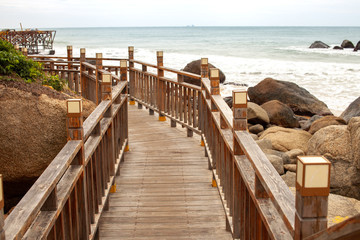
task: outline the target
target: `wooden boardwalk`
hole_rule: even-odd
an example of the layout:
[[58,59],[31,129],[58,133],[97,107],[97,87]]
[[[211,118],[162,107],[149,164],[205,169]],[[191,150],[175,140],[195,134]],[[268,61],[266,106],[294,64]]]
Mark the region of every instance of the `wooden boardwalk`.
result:
[[151,117],[146,110],[138,110],[136,106],[129,106],[129,131],[130,151],[125,156],[125,161],[121,167],[120,176],[116,178],[117,192],[110,195],[110,210],[103,213],[100,223],[100,239],[232,239],[230,232],[225,231],[225,219],[224,212],[217,188],[211,186],[212,175],[208,168],[207,158],[204,157],[204,149],[200,145],[200,139],[195,133],[193,137],[186,137],[186,128],[177,127],[171,128],[169,122],[159,122],[157,115]]

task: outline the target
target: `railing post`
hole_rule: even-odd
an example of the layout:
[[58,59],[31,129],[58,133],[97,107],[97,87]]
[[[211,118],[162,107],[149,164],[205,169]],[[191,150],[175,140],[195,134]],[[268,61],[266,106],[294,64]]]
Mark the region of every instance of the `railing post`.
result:
[[112,78],[111,74],[104,74],[103,72],[102,77],[101,88],[102,97],[102,101],[107,100],[111,100],[112,98]]
[[204,78],[208,78],[209,76],[208,77],[209,71],[208,58],[201,58],[201,77]]
[[88,84],[84,81],[86,81],[86,79],[83,75],[83,73],[85,70],[83,64],[86,60],[86,50],[85,48],[81,48],[80,51],[80,84],[80,88],[79,88],[81,92],[80,93],[82,97],[84,97],[85,89],[87,88],[86,84]]
[[4,226],[4,200],[3,183],[3,178],[1,174],[0,175],[0,240],[5,240],[5,232],[3,228]]
[[99,96],[101,93],[99,91],[100,80],[100,76],[99,69],[100,71],[103,67],[102,60],[102,53],[96,53],[96,90],[95,88],[96,96],[96,104],[98,105],[100,101]]
[[297,162],[296,185],[296,199],[295,203],[296,207],[295,222],[295,240],[300,240],[312,235],[322,230],[327,229],[328,196],[330,191],[330,171],[331,163],[326,158],[318,156],[299,156]]
[[162,112],[165,110],[164,101],[165,103],[165,89],[164,82],[159,79],[162,77],[164,77],[164,70],[163,70],[159,68],[163,66],[163,51],[157,51],[157,68],[158,88],[157,90],[158,96],[157,95],[158,103],[159,117],[159,121],[166,121],[166,117],[164,116]]
[[22,48],[21,51],[24,56],[28,56],[28,52],[26,47],[24,48]]
[[[204,133],[205,119],[205,100],[202,93],[204,91],[206,91],[201,79],[201,92],[200,97],[201,97],[199,113],[199,120],[200,118],[199,125],[199,129],[201,130],[202,134]],[[201,58],[201,78],[208,78],[209,76],[208,58]],[[201,146],[205,146],[204,139],[201,139]]]
[[235,90],[232,92],[233,98],[233,143],[234,155],[232,163],[232,179],[233,187],[231,197],[232,195],[232,205],[230,213],[233,217],[233,230],[234,234],[233,238],[240,238],[241,232],[241,225],[243,224],[241,221],[242,218],[241,213],[240,199],[242,195],[240,191],[241,188],[240,183],[240,174],[237,168],[235,161],[235,155],[245,155],[241,148],[235,136],[235,131],[247,131],[247,92],[240,90]]
[[135,101],[133,98],[135,91],[135,83],[134,85],[135,77],[135,72],[131,69],[134,68],[134,61],[133,63],[134,57],[134,48],[133,46],[129,46],[128,48],[129,58],[129,82],[130,88],[129,92],[130,94],[130,100],[129,104],[131,105],[135,105]]
[[120,81],[127,81],[127,61],[125,60],[121,60],[120,63]]
[[[69,71],[68,72],[68,84],[70,89],[73,90],[74,90],[74,84],[73,73],[72,73]],[[70,46],[67,46],[67,60],[68,62],[72,61],[73,55],[73,50],[72,46],[68,45]],[[72,70],[73,65],[70,63],[68,63],[68,70],[71,70]]]
[[[211,89],[210,94],[213,95],[220,95],[220,90],[219,86],[220,82],[219,73],[219,69],[215,68],[211,68],[210,71],[210,81]],[[211,105],[211,111],[218,111],[218,110],[216,106],[212,100]]]
[[[115,155],[114,148],[115,150],[114,141],[114,137],[115,135],[113,122],[112,121],[107,131],[107,135],[106,135],[108,146],[104,149],[107,149],[107,152],[105,152],[106,160],[108,161],[109,165],[109,176],[114,176],[115,174]],[[109,100],[113,99],[112,98],[112,75],[110,74],[102,74],[102,101]],[[113,108],[111,105],[104,115],[105,116],[103,117],[112,118],[113,112]],[[116,186],[115,181],[114,183],[111,187],[110,192],[112,193],[116,192]],[[108,202],[106,205],[108,209]]]
[[77,222],[77,226],[79,226],[79,231],[78,231],[80,239],[88,239],[90,231],[90,222],[88,208],[88,201],[86,176],[85,165],[84,137],[83,125],[82,104],[82,99],[67,99],[67,135],[68,141],[75,140],[82,140],[82,147],[77,154],[77,158],[73,161],[72,165],[82,165],[83,169],[82,173],[74,189],[75,198],[77,202],[75,206],[79,209],[71,213],[73,214],[72,219]]

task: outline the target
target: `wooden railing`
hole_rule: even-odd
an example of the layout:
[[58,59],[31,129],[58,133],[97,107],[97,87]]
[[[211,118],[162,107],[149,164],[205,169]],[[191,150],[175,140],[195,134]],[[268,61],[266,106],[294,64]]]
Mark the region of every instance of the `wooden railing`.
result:
[[[163,67],[163,59],[162,52],[157,52],[157,65],[155,65],[139,61],[133,60],[133,49],[129,47],[129,78],[130,98],[138,102],[140,107],[143,105],[149,108],[151,115],[155,111],[159,113],[159,119],[164,120],[167,116],[171,121],[171,126],[175,127],[177,122],[188,129],[188,137],[192,136],[193,132],[200,133],[199,124],[201,112],[199,112],[200,97],[201,93],[201,87],[183,82],[183,77],[186,76],[201,81],[201,76],[194,74],[169,68]],[[165,77],[165,72],[170,72],[177,75],[177,79],[173,79]],[[157,72],[156,74],[147,68],[151,68]],[[135,67],[135,64],[140,65],[141,69]]]
[[[158,112],[160,122],[170,118],[172,128],[178,123],[188,129],[187,133],[189,137],[195,133],[200,134],[213,178],[212,185],[217,187],[224,207],[227,230],[231,231],[234,239],[353,239],[360,237],[360,226],[359,215],[327,229],[327,196],[305,195],[297,187],[296,200],[286,185],[267,158],[247,131],[247,110],[246,91],[233,91],[233,109],[230,109],[220,95],[219,74],[217,69],[208,69],[207,59],[201,59],[201,75],[193,74],[168,68],[163,66],[163,52],[157,52],[157,65],[134,60],[134,48],[129,46],[129,69],[124,59],[107,59],[98,54],[95,59],[95,65],[85,62],[85,51],[81,50],[79,61],[80,75],[79,89],[83,96],[99,104],[95,110],[82,125],[81,115],[68,114],[68,135],[69,141],[20,202],[6,220],[4,225],[2,208],[3,204],[0,197],[0,240],[5,234],[7,239],[33,238],[92,239],[97,238],[98,221],[101,214],[107,207],[108,195],[128,145],[127,100],[127,84],[130,88],[130,104],[138,103],[138,107],[146,106],[151,114]],[[119,61],[121,66],[108,66],[106,72],[102,63],[104,59]],[[201,87],[182,82],[184,76],[196,79],[201,83]],[[176,77],[165,77],[165,73],[175,74]],[[238,94],[242,95],[241,101],[236,100]]]
[[[81,107],[76,104],[80,104],[81,100],[68,100],[68,113],[67,120],[68,142],[18,204],[5,221],[4,227],[0,223],[0,236],[4,231],[6,239],[93,239],[98,238],[98,225],[101,214],[108,206],[108,201],[110,189],[115,187],[114,183],[115,175],[119,173],[120,162],[123,158],[128,145],[127,86],[127,80],[123,81],[107,72],[102,71],[101,94],[101,101],[97,107],[83,123],[82,118]],[[75,104],[75,113],[71,109],[71,104]],[[117,84],[112,85],[112,81]]]
[[[201,59],[201,75],[192,74],[168,68],[163,66],[163,52],[157,52],[157,65],[134,60],[134,48],[129,46],[129,73],[130,99],[138,102],[139,109],[144,104],[152,115],[155,111],[159,113],[159,121],[167,117],[171,120],[171,126],[176,126],[176,121],[188,129],[188,136],[191,136],[193,131],[202,135],[202,143],[205,147],[205,154],[209,160],[209,168],[213,173],[213,186],[217,186],[222,200],[226,217],[227,228],[232,234],[234,239],[303,239],[327,228],[327,196],[305,196],[297,188],[296,199],[265,155],[247,131],[247,104],[236,104],[234,96],[233,109],[228,106],[220,95],[219,74],[216,69],[208,69],[207,59]],[[182,82],[183,76],[187,76],[201,81],[201,87]],[[164,72],[176,73],[177,78],[164,77]],[[356,222],[352,224],[359,227],[360,223]],[[214,77],[210,74],[214,70]],[[141,67],[135,67],[135,63]],[[239,91],[234,91],[234,95]]]

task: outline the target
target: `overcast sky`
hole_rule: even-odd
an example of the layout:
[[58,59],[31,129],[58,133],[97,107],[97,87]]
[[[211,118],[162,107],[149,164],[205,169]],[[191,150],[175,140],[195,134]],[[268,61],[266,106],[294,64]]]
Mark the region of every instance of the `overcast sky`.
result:
[[360,26],[360,0],[215,0],[200,1],[196,0],[131,0],[127,1],[115,0],[0,0],[0,28],[18,28],[21,21],[24,28],[88,27],[111,27],[134,26],[184,26],[188,25],[203,26]]

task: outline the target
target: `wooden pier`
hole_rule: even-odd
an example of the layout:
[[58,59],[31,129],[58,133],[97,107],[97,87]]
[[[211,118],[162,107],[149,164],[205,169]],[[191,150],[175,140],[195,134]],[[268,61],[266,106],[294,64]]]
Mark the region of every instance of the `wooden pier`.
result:
[[[229,108],[220,95],[219,69],[208,69],[208,59],[201,59],[201,76],[165,67],[162,50],[156,53],[156,65],[134,59],[134,47],[129,47],[129,55],[125,58],[103,58],[99,52],[95,58],[87,58],[85,49],[80,49],[80,57],[74,57],[69,45],[65,62],[42,56],[31,56],[43,63],[46,71],[68,79],[69,87],[86,98],[96,103],[97,107],[83,123],[80,99],[67,100],[67,128],[68,142],[19,203],[4,222],[3,199],[0,174],[0,240],[19,239],[247,239],[312,239],[360,239],[360,214],[329,228],[327,226],[327,211],[329,188],[329,163],[318,155],[308,160],[299,157],[295,197],[247,131],[247,92],[243,90],[233,91],[233,109]],[[202,86],[196,86],[183,82],[184,76],[196,79]],[[315,168],[317,172],[317,182],[308,182]],[[103,66],[103,60],[116,62],[111,66]]]
[[208,169],[208,162],[204,154],[204,149],[200,146],[201,140],[199,136],[192,138],[187,137],[186,129],[180,127],[170,128],[170,122],[159,122],[156,116],[149,115],[146,110],[138,110],[136,106],[129,106],[129,132],[131,144],[130,151],[125,154],[125,161],[121,166],[121,175],[116,179],[117,193],[110,194],[109,211],[104,212],[100,221],[100,239],[211,239],[232,239],[230,233],[226,231],[224,210],[217,189],[211,186],[212,173]]

